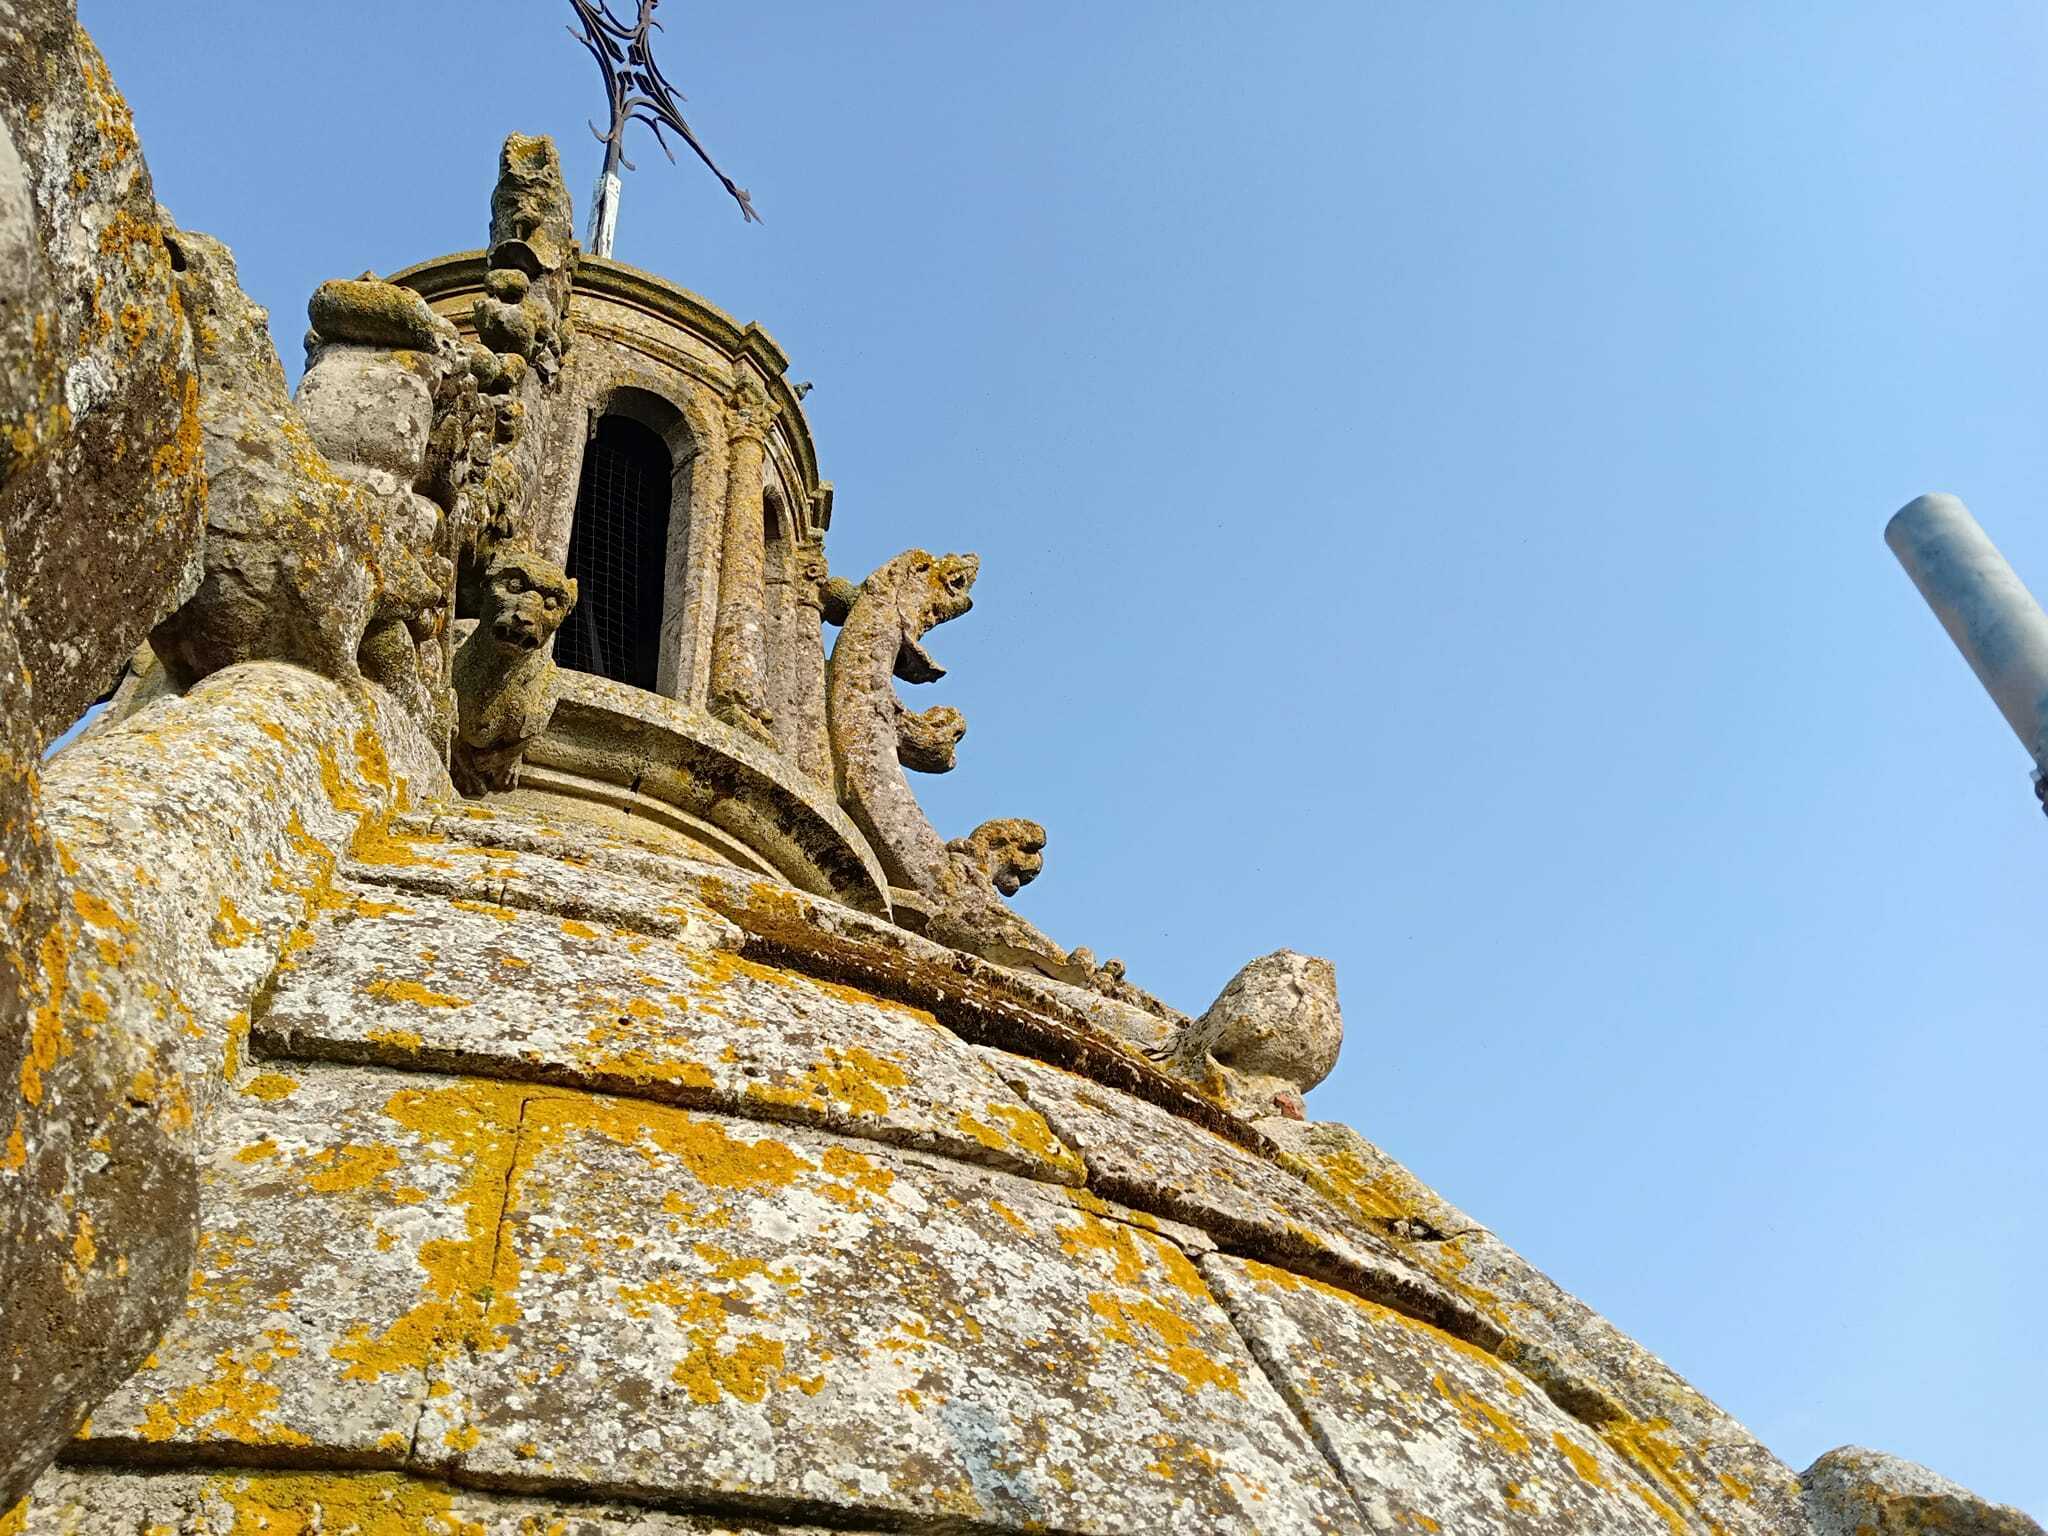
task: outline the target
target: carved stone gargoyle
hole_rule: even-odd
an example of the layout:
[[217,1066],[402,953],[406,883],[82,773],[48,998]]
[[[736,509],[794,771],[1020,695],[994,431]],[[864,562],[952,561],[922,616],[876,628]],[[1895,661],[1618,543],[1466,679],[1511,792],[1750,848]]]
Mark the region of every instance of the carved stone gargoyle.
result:
[[560,698],[560,678],[548,644],[577,599],[577,583],[554,564],[529,551],[503,547],[492,555],[484,577],[484,614],[456,654],[453,674],[459,716],[451,757],[451,774],[460,793],[474,797],[515,787],[528,745],[546,730]]
[[[928,936],[987,959],[1078,983],[1088,979],[1056,944],[1006,906],[998,893],[999,883],[1012,893],[1042,867],[1043,828],[1017,820],[994,822],[950,846],[935,831],[910,789],[904,770],[946,771],[966,723],[956,710],[942,706],[921,714],[906,710],[895,693],[892,677],[915,683],[934,681],[945,673],[920,643],[928,630],[969,610],[979,561],[973,555],[934,555],[912,549],[875,571],[852,596],[828,671],[828,719],[841,800],[874,847],[892,884],[907,892],[928,910]],[[1024,852],[1023,841],[1004,835],[1025,828],[1035,833],[1035,846]]]

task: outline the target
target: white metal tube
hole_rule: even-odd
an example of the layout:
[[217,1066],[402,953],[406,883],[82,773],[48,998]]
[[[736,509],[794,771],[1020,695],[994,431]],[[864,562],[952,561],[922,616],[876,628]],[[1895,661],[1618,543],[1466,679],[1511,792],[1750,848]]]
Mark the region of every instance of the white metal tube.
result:
[[1892,517],[1885,529],[1885,540],[2039,768],[2048,773],[2048,617],[1958,497],[1932,493],[1913,500]]

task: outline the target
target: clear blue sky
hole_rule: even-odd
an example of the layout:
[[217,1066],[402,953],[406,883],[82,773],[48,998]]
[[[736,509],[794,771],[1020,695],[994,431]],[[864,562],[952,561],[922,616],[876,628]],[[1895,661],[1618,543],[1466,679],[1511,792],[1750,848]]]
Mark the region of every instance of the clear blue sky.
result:
[[[914,700],[958,704],[971,721],[957,773],[922,785],[942,831],[1021,813],[1050,827],[1049,870],[1020,905],[1058,939],[1127,958],[1136,980],[1198,1010],[1245,958],[1285,944],[1335,959],[1349,1026],[1344,1062],[1311,1107],[1353,1123],[1724,1402],[1795,1467],[1846,1440],[1892,1449],[2048,1518],[2041,958],[2048,835],[2018,748],[1880,542],[1885,517],[1922,490],[1962,494],[2035,588],[2048,593],[2048,15],[2037,4],[1211,4],[670,2],[664,59],[701,131],[768,221],[747,228],[707,176],[638,142],[617,252],[769,327],[793,356],[837,501],[834,567],[854,577],[908,545],[981,553],[977,610],[932,637],[954,676]],[[230,241],[296,372],[305,301],[316,282],[482,243],[497,143],[509,129],[557,134],[582,215],[599,91],[558,0],[214,0],[202,6],[83,0],[176,217]]]

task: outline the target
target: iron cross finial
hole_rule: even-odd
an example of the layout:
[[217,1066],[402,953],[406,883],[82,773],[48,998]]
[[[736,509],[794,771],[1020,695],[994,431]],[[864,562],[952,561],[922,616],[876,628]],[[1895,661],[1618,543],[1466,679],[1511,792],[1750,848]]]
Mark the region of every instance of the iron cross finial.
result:
[[611,12],[610,0],[569,0],[583,27],[568,29],[595,57],[604,79],[609,105],[609,129],[601,133],[592,122],[592,132],[607,149],[591,217],[590,244],[595,255],[611,256],[621,188],[618,168],[635,169],[623,154],[623,136],[629,123],[637,121],[649,127],[672,164],[676,158],[662,130],[676,133],[719,180],[738,205],[746,222],[761,222],[746,192],[717,166],[680,113],[677,104],[686,98],[674,90],[652,58],[650,31],[663,29],[653,15],[660,0],[638,0],[637,19],[629,24]]

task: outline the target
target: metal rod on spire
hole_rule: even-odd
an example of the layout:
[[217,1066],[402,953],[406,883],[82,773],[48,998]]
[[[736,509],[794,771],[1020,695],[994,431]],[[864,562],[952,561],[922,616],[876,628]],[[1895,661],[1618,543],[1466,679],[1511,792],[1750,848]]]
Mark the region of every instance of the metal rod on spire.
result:
[[660,0],[638,0],[637,20],[630,25],[612,13],[609,0],[569,0],[583,26],[581,32],[572,26],[568,32],[588,49],[600,67],[608,97],[608,131],[600,132],[592,122],[591,131],[607,148],[593,201],[588,242],[593,253],[606,258],[612,254],[621,189],[620,169],[636,169],[623,155],[623,138],[628,124],[637,121],[648,126],[672,164],[676,158],[663,130],[677,134],[718,179],[739,206],[745,221],[760,222],[747,193],[717,166],[680,113],[677,103],[687,98],[675,91],[652,58],[650,33],[663,27],[653,16]]

